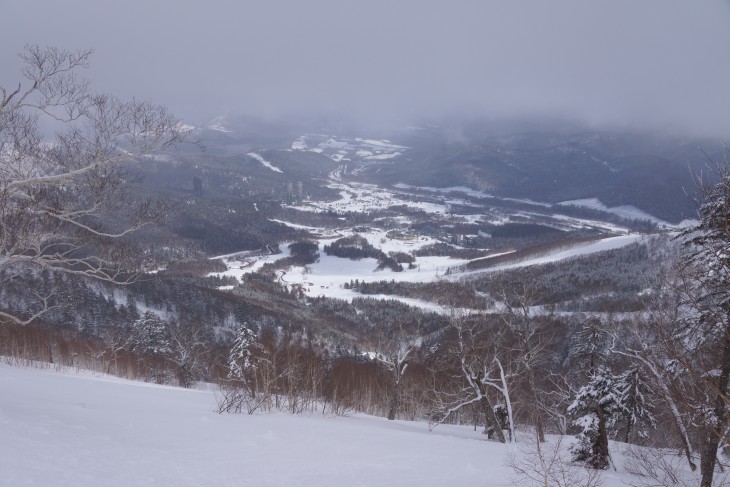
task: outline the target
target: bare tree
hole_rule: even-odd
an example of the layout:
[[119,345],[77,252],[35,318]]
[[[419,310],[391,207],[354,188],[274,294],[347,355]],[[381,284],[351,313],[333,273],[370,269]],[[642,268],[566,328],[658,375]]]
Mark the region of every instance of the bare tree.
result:
[[[454,392],[435,391],[437,396],[436,417],[432,427],[444,422],[467,406],[478,405],[483,412],[486,422],[486,429],[490,435],[494,434],[501,443],[507,442],[502,427],[496,416],[492,402],[487,392],[490,388],[498,391],[505,400],[507,406],[508,424],[511,440],[514,439],[513,415],[508,385],[508,374],[496,353],[496,348],[493,340],[488,338],[487,328],[480,323],[466,316],[454,316],[452,320],[452,327],[456,333],[456,342],[448,355],[457,361],[458,372],[455,377],[462,386]],[[499,377],[492,377],[495,372]]]
[[545,318],[533,316],[530,304],[532,300],[532,289],[526,284],[520,292],[512,292],[502,291],[501,295],[506,313],[500,314],[509,333],[512,351],[516,355],[527,380],[528,390],[534,405],[533,415],[539,442],[545,442],[543,419],[543,401],[536,380],[535,371],[542,363],[546,354],[550,338],[545,326]]
[[212,330],[199,322],[185,323],[173,320],[168,325],[171,346],[167,361],[176,367],[179,384],[183,387],[190,387],[196,374],[204,370],[204,360],[210,349],[210,345],[213,341]]
[[695,452],[686,418],[682,411],[680,400],[675,393],[675,389],[682,390],[681,386],[675,387],[675,383],[679,380],[678,371],[666,349],[661,343],[660,338],[663,329],[676,321],[677,317],[666,308],[658,310],[652,314],[647,323],[633,323],[629,326],[619,326],[615,323],[611,332],[612,343],[609,349],[609,353],[629,359],[642,368],[651,380],[654,391],[658,394],[668,410],[683,450],[691,470],[696,470]]
[[[623,450],[623,455],[625,459],[624,469],[635,477],[629,485],[633,487],[687,487],[699,485],[701,481],[701,474],[694,470],[689,470],[684,467],[682,458],[677,456],[674,452],[665,448],[649,448],[632,445],[628,445]],[[730,475],[724,470],[714,476],[712,486],[725,486],[730,484]]]
[[561,444],[563,437],[559,435],[552,444],[541,442],[537,434],[529,437],[521,446],[519,455],[513,451],[508,454],[507,463],[515,474],[513,485],[521,487],[529,486],[542,487],[598,487],[602,485],[602,475],[599,470],[589,469],[570,463],[561,456]]
[[[91,49],[73,52],[51,47],[26,46],[20,56],[24,63],[21,75],[26,79],[13,88],[0,87],[0,287],[42,269],[90,277],[114,283],[127,283],[133,280],[138,269],[129,252],[128,234],[143,226],[159,220],[168,208],[148,200],[133,202],[128,196],[126,183],[130,178],[122,166],[124,161],[167,148],[186,139],[184,126],[163,107],[135,100],[123,102],[110,95],[91,93],[87,82],[77,76],[78,71],[88,66]],[[51,295],[38,293],[29,311],[23,314],[0,308],[0,318],[7,322],[26,325],[52,308]],[[42,127],[53,127],[55,137],[45,138]]]
[[102,328],[100,335],[103,345],[101,349],[97,352],[96,358],[101,359],[104,368],[104,372],[108,374],[112,372],[112,365],[115,374],[119,374],[118,360],[121,353],[130,349],[132,345],[133,335],[130,328],[126,326],[116,325],[110,325]]
[[387,419],[391,421],[395,419],[399,408],[401,391],[401,385],[409,364],[407,361],[409,357],[416,348],[412,345],[400,346],[396,352],[388,356],[379,356],[378,361],[385,366],[391,374],[393,379],[392,384],[392,389],[388,408]]
[[388,331],[390,336],[382,336],[378,337],[379,342],[376,346],[375,360],[387,370],[391,375],[387,420],[395,420],[400,407],[403,381],[409,366],[409,360],[418,348],[416,344],[417,330],[409,334],[401,322],[390,326]]

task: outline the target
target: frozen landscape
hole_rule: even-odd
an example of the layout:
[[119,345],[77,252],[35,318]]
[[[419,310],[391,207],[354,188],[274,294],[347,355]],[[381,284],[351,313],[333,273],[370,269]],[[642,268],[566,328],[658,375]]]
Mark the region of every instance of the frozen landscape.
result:
[[2,0],[0,71],[0,487],[258,487],[483,487],[730,487],[730,185],[730,62],[730,2],[471,0],[213,2],[110,2]]
[[[521,433],[522,442],[506,445],[486,440],[480,431],[468,426],[440,425],[431,432],[425,422],[388,421],[383,418],[356,414],[346,416],[270,414],[218,414],[215,391],[187,389],[130,381],[82,371],[25,368],[1,364],[0,369],[0,485],[10,487],[51,486],[61,487],[194,486],[248,485],[253,486],[330,486],[469,487],[531,485],[518,477],[509,465],[509,453],[529,460],[527,433]],[[641,480],[623,471],[623,455],[615,451],[616,470],[602,472],[603,487],[622,487]],[[565,437],[564,448],[574,439]]]
[[[492,272],[549,263],[619,248],[645,240],[646,235],[632,231],[621,224],[578,218],[550,211],[551,205],[540,202],[502,198],[465,187],[435,188],[398,184],[388,187],[354,181],[347,174],[347,161],[356,166],[351,174],[372,163],[371,152],[362,148],[367,147],[382,155],[385,150],[408,150],[384,140],[355,139],[339,141],[333,136],[311,135],[298,137],[292,144],[292,150],[321,152],[342,165],[329,175],[326,185],[339,193],[339,198],[329,201],[301,201],[291,207],[303,215],[324,213],[366,215],[396,207],[415,212],[416,217],[403,214],[392,219],[399,228],[406,229],[421,215],[446,226],[460,224],[489,224],[499,226],[514,222],[534,222],[565,232],[588,229],[604,232],[607,236],[588,241],[568,244],[502,263],[485,270],[466,271],[469,259],[440,256],[419,256],[413,266],[400,271],[379,268],[376,258],[348,259],[325,254],[325,247],[343,237],[362,236],[371,245],[388,255],[399,252],[412,255],[422,248],[439,243],[439,239],[409,231],[393,232],[378,227],[383,223],[374,217],[369,225],[352,226],[342,217],[342,226],[335,228],[314,227],[279,219],[269,220],[296,230],[308,232],[317,243],[320,256],[315,263],[277,272],[277,282],[288,287],[294,286],[310,297],[323,296],[351,301],[362,294],[345,287],[352,281],[369,282],[386,280],[400,282],[423,283],[445,280],[456,281],[486,272]],[[244,252],[218,256],[227,266],[229,270],[210,274],[219,277],[233,277],[239,280],[246,274],[258,272],[265,264],[271,264],[290,256],[287,241],[280,245],[281,253]],[[408,305],[445,314],[451,311],[435,303],[399,296],[370,294],[369,298],[396,299]],[[643,213],[629,212],[620,216],[669,225]],[[514,248],[482,248],[484,252],[494,257],[511,254]],[[499,205],[517,203],[528,209],[507,211]],[[257,155],[249,153],[263,164],[270,164]],[[234,287],[228,285],[218,288],[229,292]],[[540,209],[543,213],[533,212],[529,208]],[[565,202],[577,205],[581,202]],[[476,234],[465,237],[480,237]]]

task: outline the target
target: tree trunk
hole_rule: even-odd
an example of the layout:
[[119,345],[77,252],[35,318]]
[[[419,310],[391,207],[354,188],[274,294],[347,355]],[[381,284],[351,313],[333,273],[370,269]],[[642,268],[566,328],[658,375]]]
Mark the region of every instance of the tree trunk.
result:
[[516,441],[516,437],[514,431],[514,420],[512,404],[508,386],[504,370],[499,360],[496,360],[499,367],[501,384],[502,386],[501,391],[504,397],[506,405],[509,425],[509,438],[510,442]]
[[660,372],[656,365],[645,358],[638,356],[633,356],[645,364],[656,380],[655,383],[662,392],[663,398],[668,404],[673,419],[689,465],[693,473],[697,468],[694,462],[694,451],[690,442],[688,432],[674,398],[667,385],[667,379],[664,374]]
[[625,443],[627,443],[628,444],[630,440],[630,434],[633,426],[633,422],[630,418],[627,422],[626,432],[625,437]]
[[595,464],[595,468],[604,469],[608,467],[609,463],[609,457],[608,442],[606,422],[606,415],[602,406],[599,404],[596,410],[598,417],[598,429],[597,456],[594,460]]
[[730,375],[730,320],[729,318],[725,330],[725,336],[723,346],[723,352],[721,364],[721,372],[716,385],[714,407],[714,412],[715,422],[705,427],[703,434],[702,444],[700,452],[701,457],[700,460],[701,480],[700,487],[712,487],[713,480],[717,457],[719,442],[726,424],[727,418],[727,406],[726,402]]
[[387,418],[389,420],[394,420],[396,416],[397,412],[398,405],[399,387],[398,383],[396,383],[393,389],[391,397],[390,396],[389,407]]
[[538,439],[538,441],[542,443],[545,442],[545,437],[541,411],[537,395],[537,389],[535,383],[534,371],[531,366],[528,370],[528,377],[529,385],[533,398],[535,410],[534,408],[535,425]]
[[488,398],[483,384],[479,383],[478,386],[482,395],[480,402],[484,411],[487,425],[492,427],[500,443],[506,443],[504,433],[495,414],[491,403]]

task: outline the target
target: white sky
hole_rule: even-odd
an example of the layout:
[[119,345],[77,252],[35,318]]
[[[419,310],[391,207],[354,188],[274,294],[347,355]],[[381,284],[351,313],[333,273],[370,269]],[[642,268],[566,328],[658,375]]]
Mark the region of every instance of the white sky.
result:
[[730,7],[724,0],[552,0],[491,1],[487,0],[269,0],[262,2],[167,0],[150,1],[68,0],[0,0],[3,22],[0,37],[0,84],[9,85],[18,80],[16,54],[26,43],[49,44],[70,48],[93,47],[96,51],[89,74],[96,88],[126,97],[137,96],[166,104],[176,113],[192,121],[202,121],[224,113],[275,117],[335,113],[368,122],[389,122],[445,115],[530,116],[567,116],[598,124],[605,123],[690,130],[697,134],[728,135],[730,104]]

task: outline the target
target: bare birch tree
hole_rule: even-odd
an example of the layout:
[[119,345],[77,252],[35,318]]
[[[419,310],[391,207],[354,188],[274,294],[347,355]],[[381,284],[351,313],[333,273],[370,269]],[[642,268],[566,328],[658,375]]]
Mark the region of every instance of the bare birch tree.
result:
[[545,358],[551,337],[546,328],[544,319],[533,315],[530,305],[532,298],[532,289],[525,285],[521,291],[509,293],[504,290],[501,295],[506,312],[501,314],[502,319],[508,331],[510,337],[511,346],[506,344],[516,356],[527,379],[528,390],[534,405],[533,414],[537,435],[540,442],[545,442],[543,419],[543,401],[536,381],[535,370],[541,366]]
[[448,354],[450,359],[456,360],[458,370],[454,379],[461,383],[461,388],[452,392],[436,391],[437,401],[436,417],[431,427],[442,423],[466,407],[476,405],[481,409],[486,421],[486,431],[495,436],[499,442],[505,443],[506,439],[488,392],[491,389],[499,392],[506,404],[510,439],[514,441],[514,432],[512,406],[508,384],[510,376],[497,355],[495,343],[483,323],[476,322],[465,316],[454,316],[452,320],[452,327],[456,334],[456,341]]
[[418,326],[409,334],[403,324],[399,322],[390,324],[388,336],[382,335],[378,337],[378,344],[376,345],[375,360],[387,370],[391,376],[387,420],[394,420],[398,414],[401,404],[402,387],[404,378],[409,366],[409,361],[417,351]]
[[[24,64],[21,74],[24,80],[11,88],[0,86],[0,288],[42,269],[79,275],[116,283],[130,283],[138,270],[129,252],[128,234],[143,226],[159,220],[168,208],[150,201],[130,201],[126,183],[130,178],[121,164],[136,157],[162,150],[185,139],[185,127],[163,107],[136,100],[124,102],[110,95],[92,93],[86,81],[78,77],[78,72],[88,66],[92,50],[68,51],[52,47],[26,46],[20,56]],[[25,325],[47,312],[51,304],[51,295],[38,293],[26,314],[13,312],[0,304],[0,320]],[[53,127],[56,136],[45,137],[42,127]]]

